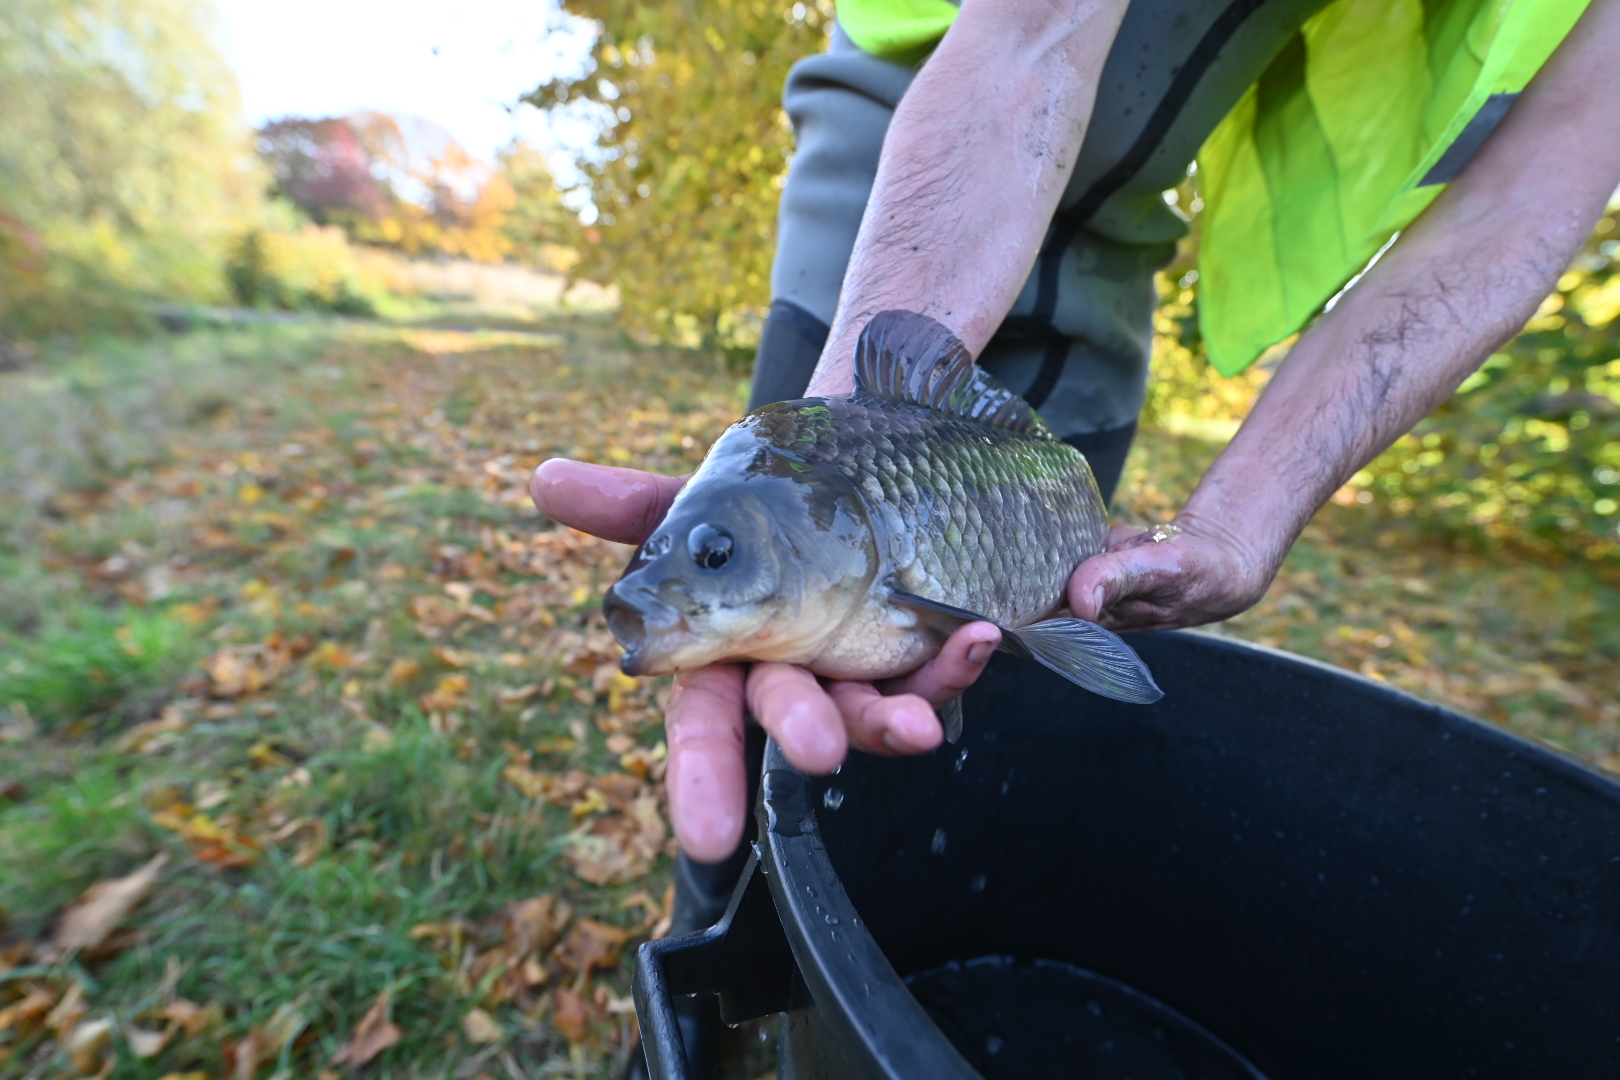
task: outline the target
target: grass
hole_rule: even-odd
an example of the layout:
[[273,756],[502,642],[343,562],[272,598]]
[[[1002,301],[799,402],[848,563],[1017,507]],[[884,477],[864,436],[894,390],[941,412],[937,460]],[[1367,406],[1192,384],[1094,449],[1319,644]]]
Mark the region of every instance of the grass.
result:
[[[140,343],[104,342],[62,351],[0,383],[0,479],[9,513],[0,536],[0,909],[0,1075],[221,1076],[611,1076],[629,1047],[628,952],[667,916],[670,842],[661,807],[660,687],[621,678],[597,604],[628,552],[540,521],[524,492],[529,469],[555,453],[671,471],[689,469],[742,404],[741,381],[718,360],[632,349],[590,317],[554,317],[543,335],[341,324],[241,328]],[[1378,508],[1351,503],[1319,514],[1264,603],[1221,630],[1334,662],[1490,719],[1611,768],[1620,768],[1620,587],[1599,565],[1558,566],[1442,547]],[[1134,453],[1118,513],[1147,522],[1170,514],[1219,443],[1149,430]],[[160,852],[169,856],[152,891],[100,944],[57,958],[50,949],[63,912],[92,884],[128,874]],[[332,1061],[365,1031],[391,1033],[361,1065]],[[732,1072],[751,1080],[769,1067],[757,1052]]]

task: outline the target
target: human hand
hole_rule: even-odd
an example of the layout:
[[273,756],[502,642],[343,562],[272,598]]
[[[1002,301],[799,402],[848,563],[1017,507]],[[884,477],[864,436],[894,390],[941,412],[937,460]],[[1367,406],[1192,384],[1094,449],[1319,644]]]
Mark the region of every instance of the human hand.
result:
[[1066,593],[1073,615],[1116,631],[1161,630],[1199,625],[1231,617],[1260,601],[1274,576],[1278,567],[1234,533],[1185,512],[1171,525],[1145,530],[1131,526],[1115,526],[1109,534],[1105,551],[1082,562],[1071,576]]
[[[954,698],[975,681],[1001,637],[995,625],[978,621],[957,629],[934,658],[913,673],[878,684],[822,680],[804,668],[782,663],[718,664],[676,677],[665,720],[669,756],[666,780],[672,822],[681,848],[693,859],[712,863],[730,855],[740,840],[747,812],[744,743],[745,715],[752,715],[776,741],[791,764],[807,773],[826,774],[841,765],[850,746],[881,755],[921,754],[939,745],[944,735],[934,710]],[[620,543],[639,544],[658,526],[686,479],[553,458],[539,466],[531,480],[531,494],[539,510],[561,523]]]

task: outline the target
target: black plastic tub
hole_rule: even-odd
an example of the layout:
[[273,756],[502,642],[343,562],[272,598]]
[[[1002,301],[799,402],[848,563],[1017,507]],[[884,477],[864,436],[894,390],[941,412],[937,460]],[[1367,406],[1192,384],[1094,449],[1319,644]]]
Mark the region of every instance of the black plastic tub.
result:
[[1167,695],[1148,708],[1101,700],[1032,665],[999,656],[967,698],[963,741],[918,759],[852,757],[837,776],[806,780],[768,747],[760,801],[761,839],[725,919],[712,930],[641,947],[635,997],[654,1077],[685,1077],[670,995],[717,990],[728,1023],[785,1011],[780,1080],[953,1080],[1060,1077],[1410,1080],[1467,1077],[1615,1080],[1620,1074],[1620,785],[1539,746],[1337,669],[1213,636],[1174,632],[1133,638]]

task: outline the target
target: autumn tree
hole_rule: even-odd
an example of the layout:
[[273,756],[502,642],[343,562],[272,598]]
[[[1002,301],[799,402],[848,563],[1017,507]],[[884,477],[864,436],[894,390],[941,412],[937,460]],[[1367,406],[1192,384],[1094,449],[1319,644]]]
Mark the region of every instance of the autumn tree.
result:
[[527,142],[518,139],[500,152],[497,161],[500,175],[513,191],[513,203],[502,224],[502,229],[511,245],[512,257],[529,264],[547,266],[554,264],[559,256],[557,250],[581,243],[582,236],[576,215],[564,205],[552,172],[543,154]]
[[592,200],[600,212],[575,273],[620,287],[623,319],[631,329],[668,340],[743,344],[769,298],[769,267],[774,245],[777,200],[793,140],[780,104],[780,90],[793,61],[824,48],[833,13],[830,4],[783,3],[779,0],[717,0],[701,5],[672,0],[566,0],[567,11],[598,23],[588,74],[546,82],[524,99],[546,110],[585,110],[601,120],[598,143],[579,156]]
[[118,322],[147,297],[213,299],[223,292],[220,269],[228,239],[257,204],[260,185],[240,121],[235,81],[212,43],[212,11],[200,0],[8,0],[0,6],[0,336],[27,336]]

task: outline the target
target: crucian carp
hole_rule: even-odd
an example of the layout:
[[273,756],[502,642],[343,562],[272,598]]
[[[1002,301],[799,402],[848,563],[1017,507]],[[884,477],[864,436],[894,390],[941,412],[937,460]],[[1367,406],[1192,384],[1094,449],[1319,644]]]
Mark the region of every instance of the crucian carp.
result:
[[[857,345],[854,391],[849,395],[766,404],[725,431],[610,592],[604,606],[609,626],[626,652],[621,665],[628,675],[669,675],[721,661],[783,661],[835,679],[874,680],[910,673],[935,654],[951,631],[969,621],[988,620],[1002,628],[1002,650],[1039,662],[1088,690],[1123,701],[1148,703],[1163,696],[1142,661],[1118,636],[1094,623],[1058,615],[1072,570],[1104,547],[1108,515],[1083,454],[1057,439],[1029,406],[974,363],[963,344],[940,323],[912,312],[884,312],[869,322]],[[940,712],[953,742],[962,727],[959,701]]]

